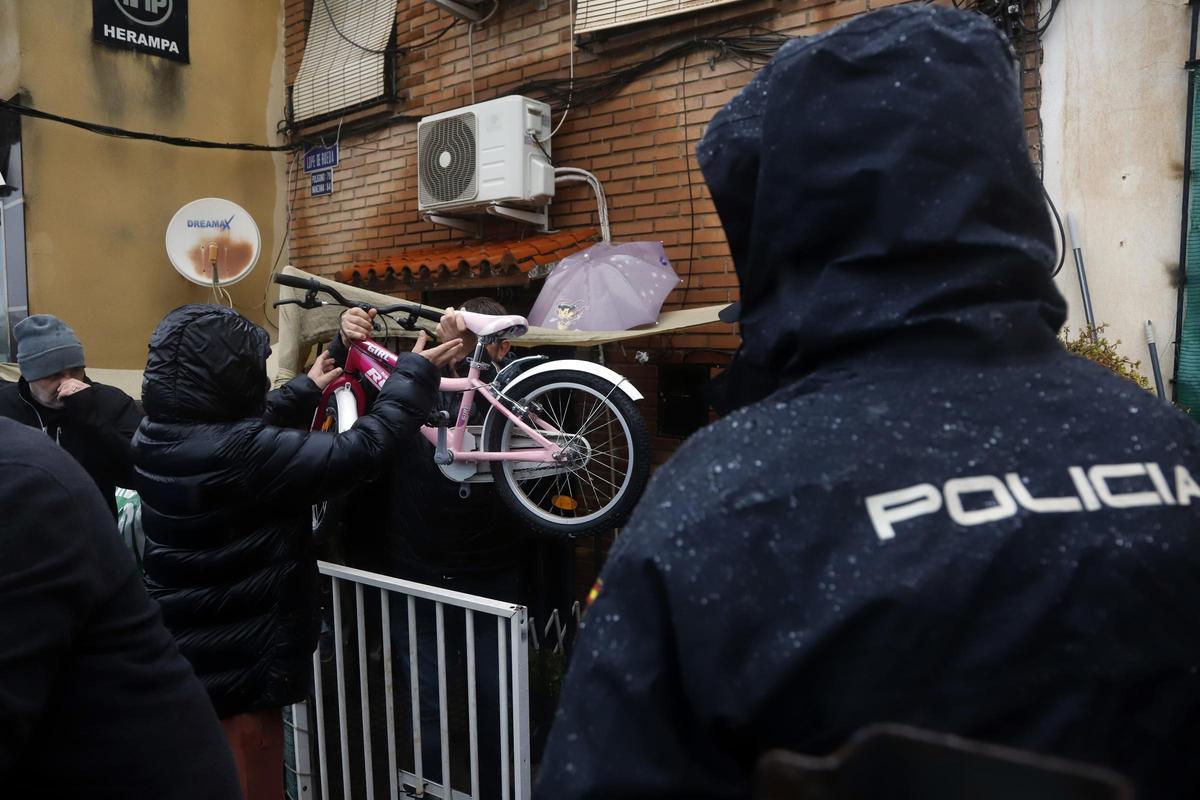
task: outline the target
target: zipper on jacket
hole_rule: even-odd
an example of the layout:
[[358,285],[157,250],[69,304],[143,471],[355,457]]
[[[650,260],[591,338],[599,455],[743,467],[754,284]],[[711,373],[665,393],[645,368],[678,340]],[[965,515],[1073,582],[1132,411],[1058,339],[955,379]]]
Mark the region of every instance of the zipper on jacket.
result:
[[[48,429],[40,413],[34,404],[30,403],[18,390],[18,396],[33,412],[43,433],[49,437]],[[61,446],[61,435],[62,427],[61,424],[57,427],[54,438],[55,444]]]

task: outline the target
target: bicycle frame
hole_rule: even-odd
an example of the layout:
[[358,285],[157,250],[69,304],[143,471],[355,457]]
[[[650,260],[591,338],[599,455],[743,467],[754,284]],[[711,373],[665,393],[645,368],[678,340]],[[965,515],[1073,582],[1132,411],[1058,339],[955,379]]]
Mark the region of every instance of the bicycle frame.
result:
[[[476,462],[509,461],[558,463],[563,448],[544,436],[542,431],[554,434],[554,427],[534,416],[536,428],[532,426],[500,400],[490,386],[479,378],[485,341],[480,337],[470,361],[470,369],[466,378],[441,378],[438,391],[463,394],[455,425],[448,430],[447,451],[455,462]],[[326,426],[326,411],[334,392],[347,390],[354,393],[360,417],[366,413],[366,398],[361,384],[364,380],[379,391],[396,366],[398,356],[369,338],[350,345],[343,374],[325,389],[313,423],[313,430],[324,430]],[[504,452],[484,451],[485,443],[480,441],[478,450],[461,450],[463,441],[476,393],[487,399],[499,412],[510,419],[537,446]],[[424,425],[420,433],[436,447],[438,443],[438,426]]]

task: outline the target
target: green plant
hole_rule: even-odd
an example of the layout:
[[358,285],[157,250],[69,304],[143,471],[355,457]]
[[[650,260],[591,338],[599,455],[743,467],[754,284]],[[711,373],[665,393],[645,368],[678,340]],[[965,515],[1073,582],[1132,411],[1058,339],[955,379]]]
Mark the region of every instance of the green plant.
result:
[[1133,382],[1144,389],[1149,390],[1150,386],[1147,377],[1140,372],[1140,361],[1134,361],[1118,352],[1117,345],[1121,344],[1120,340],[1110,341],[1102,335],[1108,324],[1102,324],[1098,326],[1084,326],[1075,338],[1070,337],[1070,328],[1064,328],[1059,335],[1061,343],[1068,352],[1091,360],[1105,367],[1114,373]]

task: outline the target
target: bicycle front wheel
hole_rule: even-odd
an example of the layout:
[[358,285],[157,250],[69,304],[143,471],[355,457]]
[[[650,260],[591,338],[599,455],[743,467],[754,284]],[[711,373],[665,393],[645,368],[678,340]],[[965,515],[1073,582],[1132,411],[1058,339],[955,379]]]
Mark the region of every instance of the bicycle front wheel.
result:
[[[311,506],[312,533],[318,558],[344,564],[344,544],[341,530],[346,500],[340,497],[321,501]],[[342,433],[349,430],[358,418],[357,400],[351,390],[347,386],[334,391],[323,401],[327,403],[323,423],[318,430],[335,433]]]
[[[572,370],[557,370],[534,376],[519,386],[517,402],[530,409],[529,423],[560,448],[562,459],[556,462],[495,461],[492,465],[494,481],[507,506],[539,532],[573,537],[599,530],[615,528],[624,522],[645,488],[649,473],[649,438],[642,418],[633,401],[617,386],[597,376]],[[506,452],[539,447],[507,416],[493,415],[485,439],[489,451]]]

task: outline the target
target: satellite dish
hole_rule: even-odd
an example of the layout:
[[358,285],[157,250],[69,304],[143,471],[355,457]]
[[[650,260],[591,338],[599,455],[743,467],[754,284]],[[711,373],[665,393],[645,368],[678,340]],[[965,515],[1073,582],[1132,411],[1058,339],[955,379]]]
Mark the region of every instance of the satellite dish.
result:
[[167,253],[175,269],[189,281],[206,286],[227,286],[238,282],[249,274],[259,258],[261,246],[259,229],[250,214],[237,204],[221,198],[203,198],[188,203],[177,211],[167,227],[165,240]]

